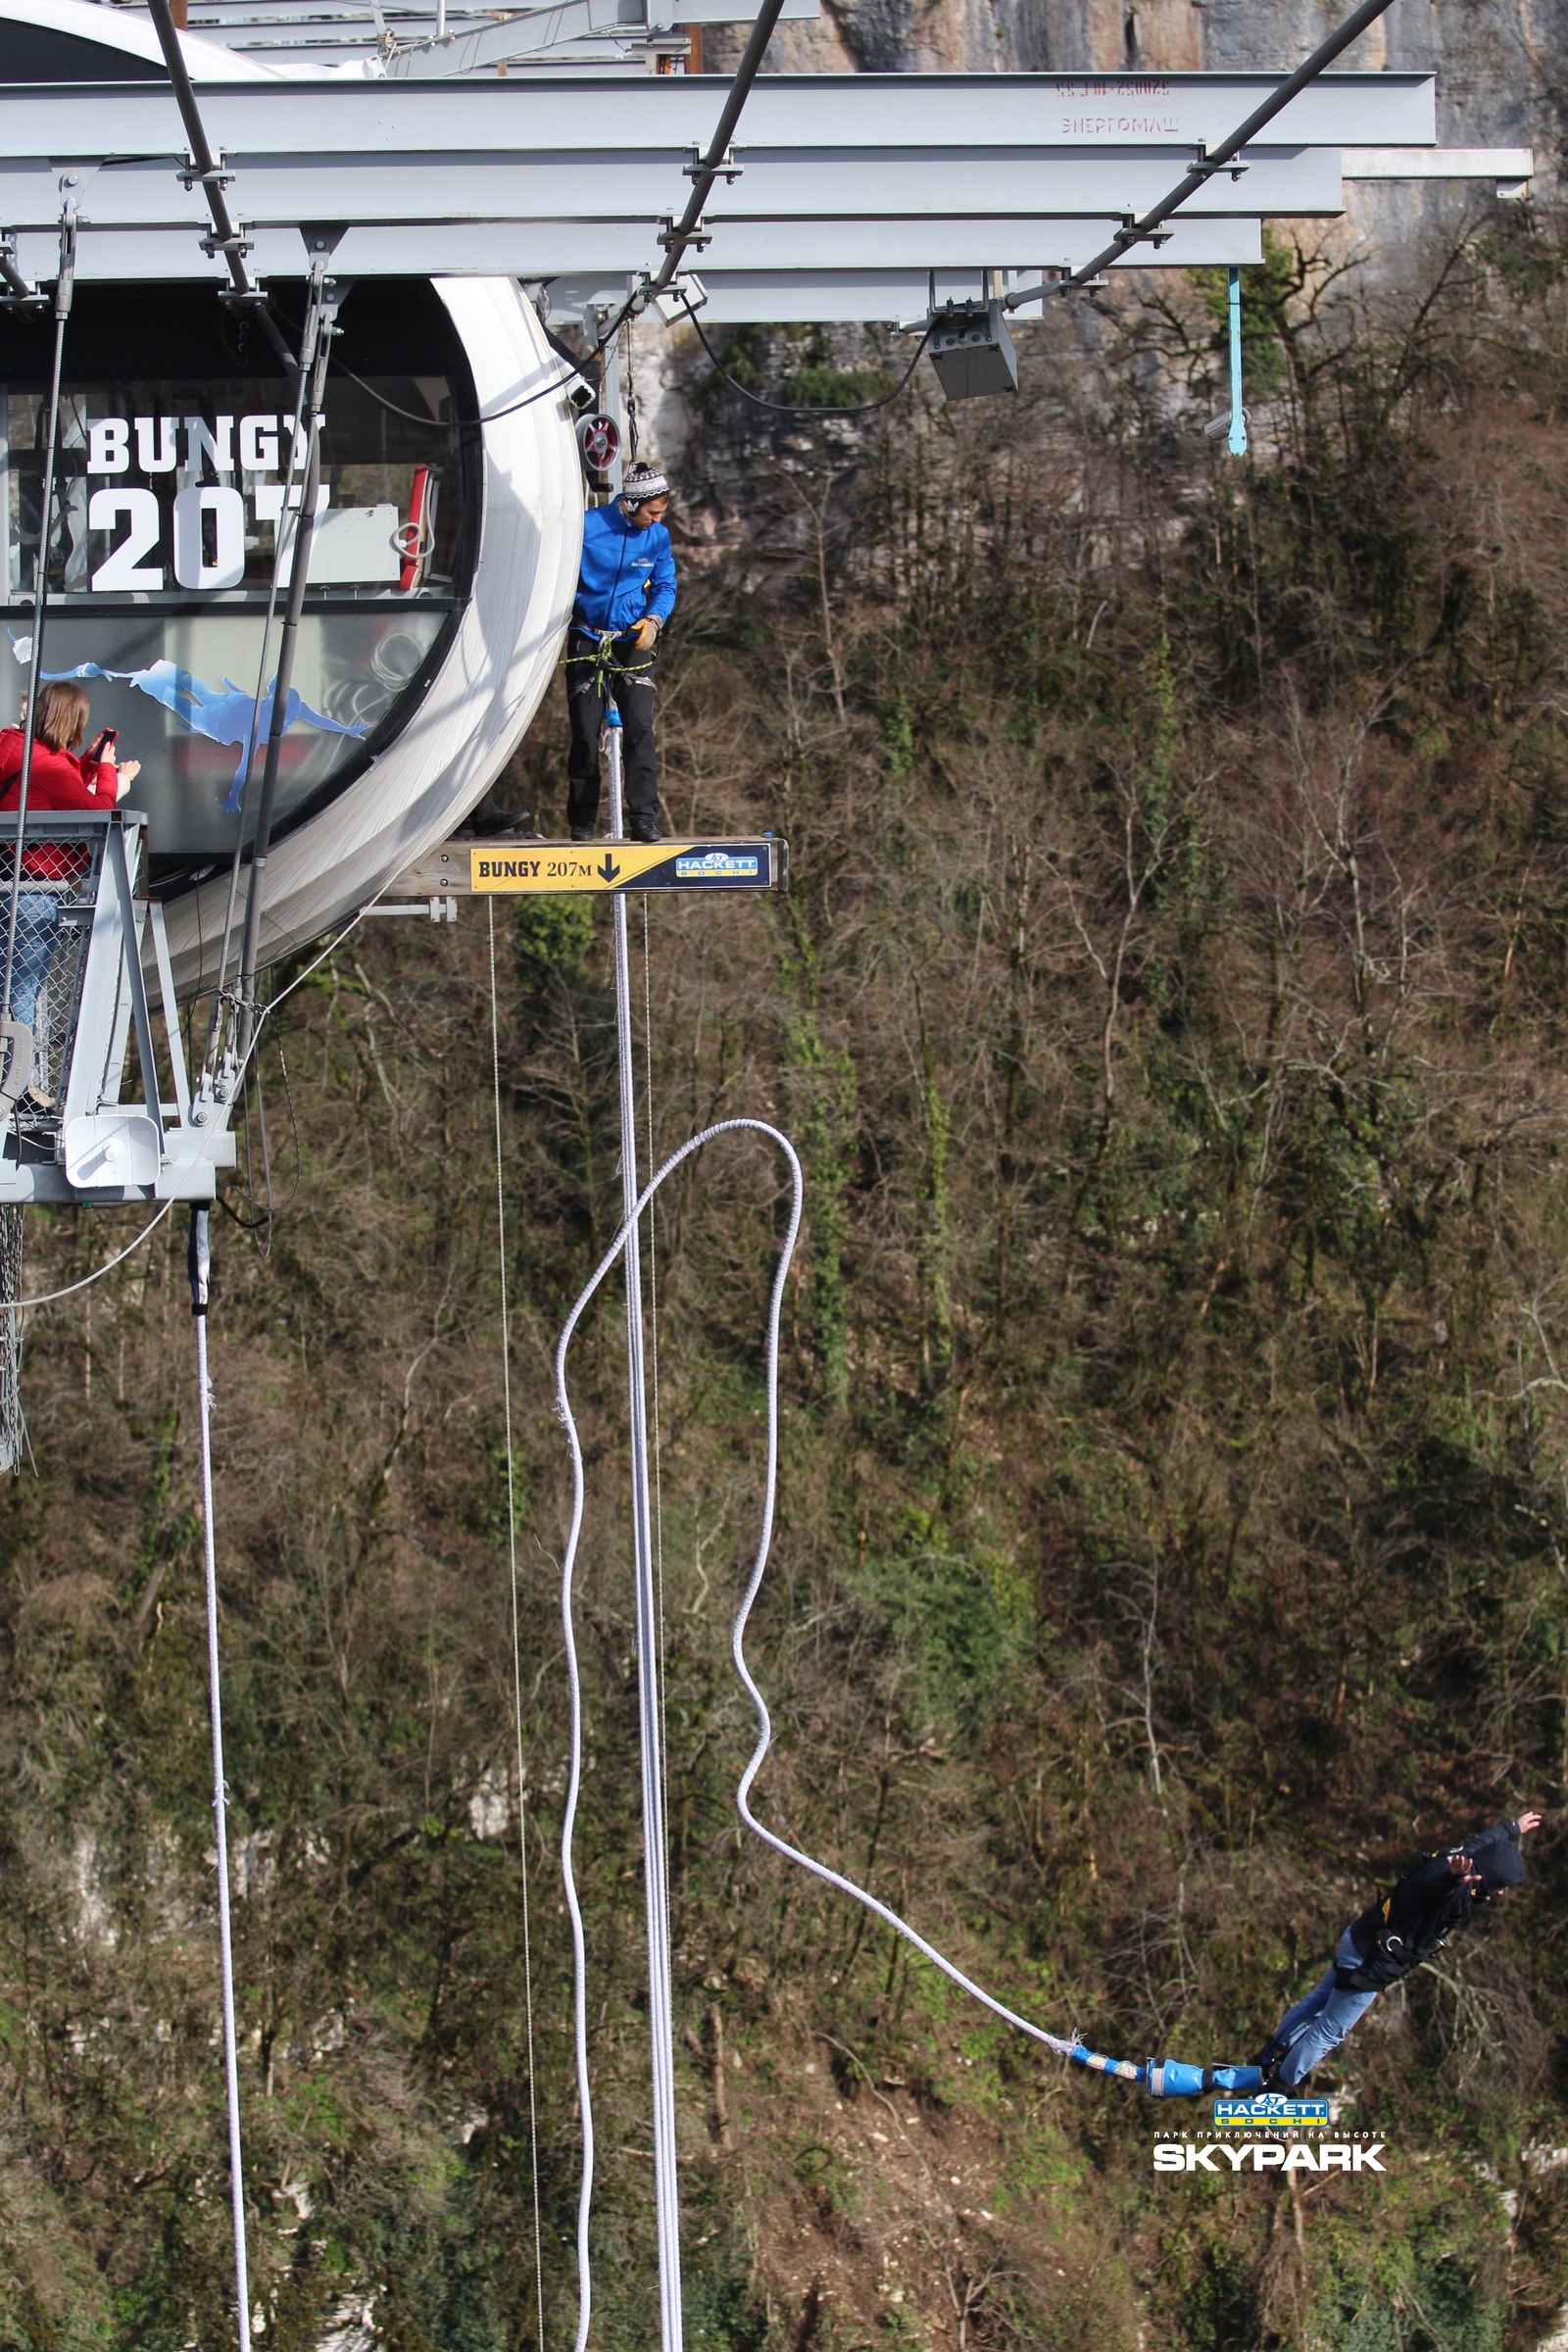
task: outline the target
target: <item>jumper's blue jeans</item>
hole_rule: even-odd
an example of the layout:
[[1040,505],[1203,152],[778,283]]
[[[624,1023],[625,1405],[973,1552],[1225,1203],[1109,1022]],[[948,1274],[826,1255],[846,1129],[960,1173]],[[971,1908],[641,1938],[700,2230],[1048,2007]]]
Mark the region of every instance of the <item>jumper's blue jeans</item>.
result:
[[1306,1995],[1288,2011],[1269,2041],[1269,2055],[1286,2050],[1278,2078],[1282,2088],[1298,2089],[1314,2067],[1345,2038],[1377,1997],[1376,1991],[1352,1991],[1336,1988],[1335,1969],[1354,1970],[1363,1963],[1348,1927],[1340,1939],[1334,1962]]

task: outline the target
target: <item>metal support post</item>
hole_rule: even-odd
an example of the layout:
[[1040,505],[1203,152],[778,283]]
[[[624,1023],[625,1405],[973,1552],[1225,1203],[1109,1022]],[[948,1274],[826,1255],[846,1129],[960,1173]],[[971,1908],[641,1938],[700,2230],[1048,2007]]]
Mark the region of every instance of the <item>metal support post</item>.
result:
[[1229,272],[1228,298],[1229,345],[1231,391],[1231,408],[1228,446],[1231,455],[1240,457],[1248,453],[1247,419],[1243,404],[1241,271],[1233,267]]
[[[281,750],[302,609],[307,586],[316,521],[316,506],[320,467],[319,442],[327,364],[341,291],[335,281],[322,276],[319,260],[313,270],[309,307],[299,365],[308,373],[309,390],[305,405],[306,461],[299,512],[294,536],[288,598],[274,680],[266,758],[251,864],[241,953],[238,1055],[243,1065],[255,1029],[255,993],[266,877]],[[288,527],[286,502],[275,525],[280,543]]]
[[[639,1235],[633,1222],[624,1248],[638,1681],[648,1954],[656,2203],[659,2256],[662,2352],[682,2352],[682,2327],[671,1983],[658,1615],[652,1538]],[[626,895],[615,895],[612,909],[620,1113],[623,1217],[630,1222],[639,1195]],[[611,712],[608,725],[611,833],[623,840],[621,737],[618,715]]]
[[[209,1211],[193,1205],[188,1248],[188,1264],[196,1338],[211,1726],[221,1978],[222,2021],[231,2184],[231,2201],[239,2352],[252,2352],[235,2023],[226,1825],[226,1792],[222,1742],[218,1601],[210,1433],[211,1399],[207,1352],[207,1317],[210,1294]],[[136,955],[133,940],[127,953]]]
[[4,975],[0,1004],[13,1061],[25,1053],[27,1068],[8,1068],[4,1074],[5,1100],[16,1101],[31,1080],[32,1038],[13,1020],[12,995],[23,860],[35,735],[47,594],[47,578],[53,528],[54,492],[65,332],[73,303],[76,246],[76,222],[74,199],[70,199],[61,225],[60,267],[53,298],[55,333],[40,497],[39,525],[17,825],[6,937]]

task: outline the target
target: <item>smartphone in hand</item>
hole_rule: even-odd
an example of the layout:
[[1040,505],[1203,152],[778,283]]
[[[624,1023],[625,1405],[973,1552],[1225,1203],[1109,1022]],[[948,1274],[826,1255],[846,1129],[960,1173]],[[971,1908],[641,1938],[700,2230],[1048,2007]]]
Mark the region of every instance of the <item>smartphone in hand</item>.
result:
[[107,727],[102,730],[87,756],[96,760],[113,760],[116,745],[118,741],[118,729]]

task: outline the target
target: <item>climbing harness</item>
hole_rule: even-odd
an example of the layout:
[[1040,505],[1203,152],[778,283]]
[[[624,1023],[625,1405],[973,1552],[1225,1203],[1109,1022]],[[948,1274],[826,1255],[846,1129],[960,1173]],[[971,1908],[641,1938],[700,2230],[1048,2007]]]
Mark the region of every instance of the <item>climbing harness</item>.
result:
[[250,2352],[250,2317],[235,2022],[226,1819],[227,1798],[222,1746],[219,1623],[210,1430],[212,1395],[208,1374],[207,1320],[210,1293],[209,1214],[205,1207],[192,1206],[188,1251],[188,1266],[196,1339],[210,1707],[224,2053],[237,2315],[240,2352]]
[[592,651],[566,654],[564,665],[566,670],[588,668],[590,674],[573,685],[568,679],[567,693],[590,692],[603,701],[612,699],[615,680],[633,683],[656,667],[662,630],[656,635],[654,646],[643,660],[617,661],[614,651],[617,636],[629,636],[638,623],[633,622],[628,630],[592,632],[573,622],[570,634],[593,640]]

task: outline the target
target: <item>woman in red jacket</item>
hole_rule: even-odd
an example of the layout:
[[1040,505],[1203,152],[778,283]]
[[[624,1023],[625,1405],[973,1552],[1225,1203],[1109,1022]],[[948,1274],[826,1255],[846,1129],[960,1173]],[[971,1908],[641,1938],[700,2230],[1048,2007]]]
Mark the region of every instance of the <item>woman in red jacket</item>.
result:
[[[28,791],[28,811],[113,808],[139,770],[138,761],[116,765],[107,730],[87,756],[79,752],[90,713],[88,696],[80,683],[69,679],[47,682],[39,694]],[[85,853],[74,844],[43,842],[23,849],[23,880],[58,886],[20,892],[13,975],[11,1015],[32,1032],[35,1025],[38,994],[53,959],[58,939],[60,885],[74,884],[85,869]],[[19,808],[24,747],[23,727],[0,729],[0,812]],[[50,1106],[29,1085],[28,1094],[35,1107]]]

